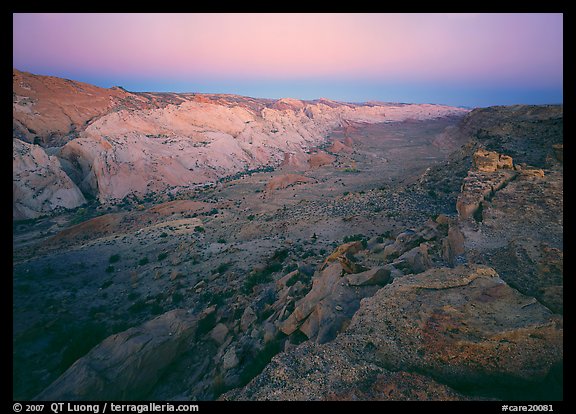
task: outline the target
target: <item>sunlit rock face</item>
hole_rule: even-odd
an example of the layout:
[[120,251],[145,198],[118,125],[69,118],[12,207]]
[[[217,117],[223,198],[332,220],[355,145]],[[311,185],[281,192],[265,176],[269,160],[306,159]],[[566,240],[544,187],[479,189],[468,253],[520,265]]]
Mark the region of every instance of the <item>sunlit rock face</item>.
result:
[[301,164],[308,168],[315,168],[335,161],[331,155],[321,152],[307,156],[306,152],[324,142],[331,131],[350,121],[372,123],[433,118],[466,113],[464,109],[439,105],[371,104],[348,104],[329,100],[305,101],[289,98],[274,100],[225,95],[172,94],[162,93],[130,93],[119,87],[107,89],[59,78],[40,76],[13,70],[13,136],[24,141],[54,148],[54,153],[61,161],[62,168],[84,194],[96,197],[102,203],[118,201],[131,194],[139,196],[169,189],[186,189],[212,182],[243,171],[284,164]]

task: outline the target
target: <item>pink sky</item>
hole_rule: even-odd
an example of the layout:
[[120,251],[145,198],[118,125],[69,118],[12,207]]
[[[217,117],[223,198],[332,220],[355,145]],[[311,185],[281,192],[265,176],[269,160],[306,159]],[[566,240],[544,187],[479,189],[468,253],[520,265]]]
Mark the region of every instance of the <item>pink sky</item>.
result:
[[13,56],[15,68],[43,74],[73,74],[95,78],[118,78],[197,80],[202,78],[219,79],[261,79],[283,81],[293,79],[334,79],[382,82],[447,82],[485,84],[510,84],[561,87],[563,72],[563,14],[14,14]]

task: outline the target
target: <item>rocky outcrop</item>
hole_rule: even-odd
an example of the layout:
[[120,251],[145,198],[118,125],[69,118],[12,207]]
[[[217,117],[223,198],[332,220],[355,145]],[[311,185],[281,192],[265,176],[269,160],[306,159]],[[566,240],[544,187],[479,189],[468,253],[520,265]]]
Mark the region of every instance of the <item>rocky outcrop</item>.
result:
[[511,157],[503,154],[499,154],[493,151],[489,151],[482,149],[478,149],[473,155],[473,165],[476,170],[482,172],[494,172],[500,169],[513,169],[513,161]]
[[79,189],[63,170],[57,157],[48,155],[40,146],[13,139],[13,218],[17,220],[35,218],[41,215],[50,213],[57,208],[71,209],[77,207],[87,202]]
[[460,134],[471,136],[479,146],[488,150],[511,156],[516,164],[524,163],[540,168],[547,166],[549,157],[556,159],[554,145],[563,144],[563,105],[512,105],[510,106],[498,106],[474,109],[464,117],[459,128]]
[[386,284],[389,280],[390,271],[383,269],[373,269],[365,272],[344,276],[346,273],[342,265],[338,260],[330,264],[323,270],[319,272],[313,277],[311,290],[303,298],[296,302],[294,310],[280,326],[280,330],[287,335],[292,335],[297,329],[309,339],[319,343],[324,343],[333,339],[356,311],[360,304],[360,300],[375,293],[379,286]]
[[[474,217],[477,221],[481,220],[483,202],[490,199],[494,196],[495,192],[501,189],[517,176],[512,158],[508,156],[492,151],[487,151],[483,149],[478,149],[472,156],[473,161],[472,166],[467,176],[463,181],[461,192],[457,199],[456,206],[460,219],[464,220]],[[473,216],[478,213],[478,217]]]
[[308,159],[309,161],[309,155],[303,152],[287,152],[284,154],[284,158],[280,166],[281,169],[289,171],[305,171],[309,169]]
[[39,400],[133,400],[141,397],[153,387],[169,364],[187,350],[194,337],[199,320],[184,310],[175,310],[166,313],[138,327],[110,336],[77,361],[55,381],[34,399]]
[[348,398],[389,400],[428,399],[462,399],[468,396],[482,396],[492,398],[533,397],[534,388],[553,387],[553,398],[561,398],[561,388],[553,381],[563,357],[563,337],[562,318],[532,299],[521,294],[506,284],[492,268],[477,265],[432,269],[417,275],[405,276],[382,288],[371,297],[364,299],[348,327],[329,343],[318,345],[309,342],[276,356],[263,372],[243,388],[231,391],[221,398],[228,400],[314,400]]
[[[461,130],[474,136],[473,145],[491,149],[478,148],[471,155],[473,163],[463,183],[456,205],[460,220],[450,226],[450,237],[445,242],[445,256],[450,262],[461,261],[486,264],[494,268],[506,282],[524,294],[532,296],[555,312],[563,313],[562,293],[563,289],[563,166],[562,161],[563,135],[562,106],[515,106],[474,110],[464,119]],[[514,157],[512,170],[510,157],[502,157],[503,152]],[[451,249],[461,245],[458,252]]]
[[504,188],[498,191],[482,211],[483,220],[480,227],[461,226],[465,241],[465,254],[469,261],[485,263],[495,268],[508,283],[524,293],[533,296],[556,312],[562,312],[563,268],[563,173],[557,170],[547,170],[545,176],[521,174]]
[[457,221],[451,220],[449,223],[448,228],[447,237],[442,240],[442,255],[445,261],[452,266],[456,265],[465,252],[465,241],[464,236],[458,225]]
[[[463,220],[474,218],[479,222],[481,219],[482,209],[485,201],[490,199],[494,196],[495,192],[501,189],[517,176],[517,172],[510,170],[504,170],[492,172],[481,172],[471,170],[463,181],[461,192],[457,199],[456,208],[459,218]],[[478,213],[477,217],[474,216]]]

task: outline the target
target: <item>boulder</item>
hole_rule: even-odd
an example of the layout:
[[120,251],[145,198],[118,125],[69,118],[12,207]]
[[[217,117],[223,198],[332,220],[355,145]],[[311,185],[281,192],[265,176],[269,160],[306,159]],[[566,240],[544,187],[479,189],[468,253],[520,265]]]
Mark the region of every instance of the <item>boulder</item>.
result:
[[229,328],[224,324],[222,323],[218,323],[212,330],[210,333],[210,337],[217,343],[220,345],[224,343],[229,332]]
[[[353,274],[343,277],[344,270],[340,262],[334,262],[314,276],[311,289],[303,298],[296,302],[294,310],[280,326],[280,330],[288,336],[298,330],[306,335],[309,339],[319,343],[327,342],[335,338],[359,307],[362,298],[372,295],[381,287],[369,283],[369,280],[383,282],[389,274],[384,268],[366,272],[355,279]],[[364,280],[364,285],[349,286],[349,276],[360,284]]]
[[428,253],[428,243],[422,243],[419,245],[406,252],[396,259],[392,264],[396,267],[407,271],[404,273],[420,273],[432,267],[433,265]]
[[194,338],[198,319],[185,310],[177,309],[168,312],[144,324],[110,336],[77,361],[49,386],[37,396],[34,400],[133,400],[144,396],[156,383],[166,368],[183,353],[188,350]]
[[527,382],[542,382],[555,366],[563,361],[563,336],[562,319],[530,297],[525,296],[506,284],[492,268],[473,264],[452,269],[441,268],[397,279],[376,293],[372,298],[365,300],[339,344],[350,348],[371,342],[375,348],[370,358],[374,363],[384,364],[391,369],[431,373],[436,380],[461,386],[494,388],[516,382],[520,387]]
[[465,252],[465,241],[464,236],[462,232],[456,223],[452,223],[449,225],[447,237],[442,240],[442,256],[444,260],[452,266],[456,264],[459,256],[463,255]]
[[336,248],[333,253],[330,254],[325,260],[321,268],[322,270],[330,263],[340,260],[344,258],[348,258],[359,252],[363,247],[361,241],[353,241],[341,245]]
[[242,331],[247,331],[250,326],[257,320],[257,316],[251,306],[247,306],[244,311],[241,318],[240,322],[240,326]]
[[226,371],[236,367],[239,363],[239,360],[236,353],[235,349],[231,346],[226,352],[223,357],[222,362],[222,368]]
[[381,285],[386,284],[390,279],[390,270],[383,268],[375,268],[367,271],[355,274],[350,274],[346,276],[349,285],[352,286]]

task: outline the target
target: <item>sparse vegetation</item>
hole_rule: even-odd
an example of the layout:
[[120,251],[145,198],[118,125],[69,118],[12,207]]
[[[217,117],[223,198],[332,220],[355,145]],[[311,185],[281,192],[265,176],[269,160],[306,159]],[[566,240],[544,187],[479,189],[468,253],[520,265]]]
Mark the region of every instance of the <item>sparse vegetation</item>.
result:
[[356,234],[349,236],[345,236],[343,240],[343,243],[347,243],[355,241],[360,241],[362,244],[363,248],[367,248],[367,243],[368,237],[362,234]]
[[282,270],[282,263],[288,256],[290,252],[286,249],[279,249],[274,252],[263,269],[254,269],[246,278],[244,282],[243,291],[245,293],[250,293],[253,287],[259,284],[268,282],[272,280],[272,274]]
[[106,289],[108,287],[113,284],[113,280],[111,279],[110,279],[106,281],[100,286],[100,289]]
[[108,261],[112,264],[112,263],[116,263],[120,261],[121,257],[120,254],[114,254],[110,256]]

